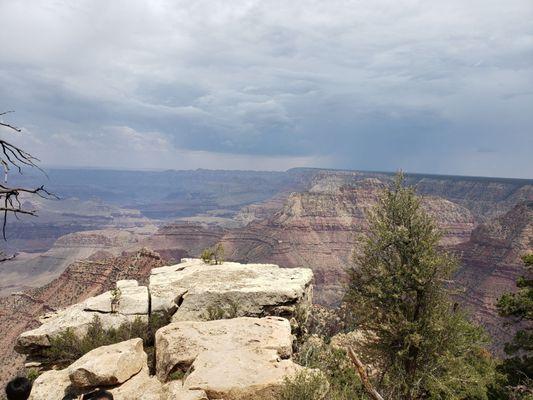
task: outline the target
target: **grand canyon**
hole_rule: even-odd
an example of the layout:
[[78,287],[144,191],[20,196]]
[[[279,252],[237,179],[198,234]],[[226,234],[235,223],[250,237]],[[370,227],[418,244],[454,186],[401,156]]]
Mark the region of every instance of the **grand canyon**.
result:
[[[287,268],[306,267],[314,270],[314,301],[326,307],[336,307],[341,303],[353,253],[366,229],[366,217],[385,186],[390,184],[394,174],[389,173],[301,168],[278,172],[196,170],[192,171],[164,171],[50,170],[47,186],[59,196],[60,200],[24,199],[39,211],[39,217],[9,222],[4,252],[17,253],[15,258],[0,264],[0,315],[2,382],[23,366],[23,357],[13,351],[16,338],[22,332],[38,325],[37,319],[42,313],[78,302],[111,288],[118,279],[134,279],[145,282],[152,268],[177,262],[183,257],[198,257],[203,249],[221,243],[225,250],[225,258],[232,261],[274,263]],[[459,264],[453,284],[457,290],[457,300],[491,335],[493,352],[501,355],[503,343],[512,335],[496,312],[495,303],[502,293],[514,290],[516,278],[523,273],[520,256],[533,250],[533,180],[407,174],[407,182],[416,187],[424,208],[437,222],[444,234],[440,245],[457,256]],[[34,184],[39,175],[20,177],[22,184]]]

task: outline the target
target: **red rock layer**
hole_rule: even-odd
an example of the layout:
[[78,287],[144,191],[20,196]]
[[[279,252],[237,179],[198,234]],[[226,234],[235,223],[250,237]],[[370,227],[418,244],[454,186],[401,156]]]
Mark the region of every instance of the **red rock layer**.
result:
[[511,327],[503,325],[504,320],[499,317],[496,308],[496,302],[503,293],[516,290],[515,284],[517,277],[524,273],[522,266],[521,256],[526,253],[533,252],[533,202],[523,202],[505,214],[477,227],[473,232],[469,241],[455,246],[454,249],[461,258],[461,267],[457,274],[456,279],[458,285],[461,290],[458,297],[470,310],[475,320],[483,324],[494,339],[493,347],[498,348],[515,333]]

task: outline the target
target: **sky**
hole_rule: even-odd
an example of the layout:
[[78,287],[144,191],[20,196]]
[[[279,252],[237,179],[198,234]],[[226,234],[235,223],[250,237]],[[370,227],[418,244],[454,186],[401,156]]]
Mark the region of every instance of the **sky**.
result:
[[103,0],[58,1],[0,0],[0,111],[16,110],[2,119],[24,129],[20,135],[2,129],[0,135],[31,151],[46,166],[70,166],[139,169],[194,169],[199,168],[279,170],[303,166],[388,171],[402,169],[409,172],[533,178],[533,0],[377,0],[367,1],[309,0],[161,1]]

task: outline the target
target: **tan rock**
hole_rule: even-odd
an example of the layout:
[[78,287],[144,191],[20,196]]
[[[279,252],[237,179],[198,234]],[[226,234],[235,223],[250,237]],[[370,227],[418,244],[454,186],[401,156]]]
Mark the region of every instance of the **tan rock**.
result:
[[104,329],[116,328],[125,323],[132,322],[139,317],[147,321],[147,315],[142,316],[134,315],[126,315],[118,313],[105,313],[85,311],[85,303],[80,303],[47,315],[41,318],[42,325],[35,329],[24,332],[18,337],[15,349],[18,353],[27,354],[37,352],[41,349],[50,346],[50,338],[55,337],[69,329],[76,335],[80,337],[84,336],[95,317],[99,318]]
[[138,287],[139,285],[137,280],[133,279],[128,279],[126,280],[118,280],[116,283],[116,287],[119,289],[121,289],[133,287]]
[[106,386],[119,384],[124,382],[141,371],[142,367],[146,366],[147,358],[146,354],[143,350],[143,343],[141,338],[136,338],[130,340],[110,345],[97,348],[87,353],[68,367],[67,371],[71,382],[73,386],[80,388],[105,385]]
[[70,388],[71,384],[67,370],[51,370],[43,373],[34,381],[30,395],[29,400],[60,400],[73,391]]
[[289,359],[292,353],[292,339],[289,321],[279,317],[256,318],[242,317],[233,319],[204,322],[185,321],[173,323],[160,329],[156,335],[156,372],[160,380],[165,381],[173,371],[180,370],[186,372],[182,387],[191,390],[204,390],[209,398],[230,400],[243,399],[272,399],[279,390],[285,377],[292,375],[301,368]]
[[296,315],[298,307],[304,310],[308,309],[312,294],[311,289],[312,271],[304,268],[284,268],[271,264],[243,264],[225,261],[222,265],[209,265],[198,259],[184,259],[181,264],[153,269],[149,285],[153,311],[175,311],[172,321],[191,320],[210,320],[209,310],[221,310],[226,317],[279,315],[290,318]]
[[145,364],[142,370],[121,385],[115,388],[108,390],[112,393],[115,400],[162,400],[162,385],[156,377],[149,375],[147,366]]
[[108,313],[115,312],[126,315],[145,315],[149,313],[149,300],[148,287],[142,286],[134,285],[135,280],[117,281],[118,293],[116,297],[116,308],[112,309],[113,292],[109,291],[97,296],[88,299],[84,302],[85,306],[85,311],[95,311],[103,313]]
[[183,387],[183,382],[179,380],[175,380],[168,383],[163,386],[162,395],[161,400],[209,400],[204,390],[189,390]]

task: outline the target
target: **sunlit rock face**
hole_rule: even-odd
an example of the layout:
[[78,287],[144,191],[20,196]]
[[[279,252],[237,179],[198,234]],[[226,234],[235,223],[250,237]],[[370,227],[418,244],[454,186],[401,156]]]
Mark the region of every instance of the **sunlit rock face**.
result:
[[207,393],[208,398],[241,399],[270,399],[275,397],[285,378],[302,368],[291,361],[292,349],[291,327],[286,319],[275,317],[257,318],[242,317],[233,319],[197,322],[191,321],[175,322],[157,331],[156,341],[157,376],[163,381],[167,380],[172,372],[180,371],[184,372],[191,371],[183,380],[183,388],[200,389]]
[[[197,259],[186,259],[180,264],[152,269],[149,287],[140,285],[136,280],[119,280],[114,289],[43,317],[41,327],[20,334],[17,343],[17,350],[30,356],[41,356],[39,367],[44,371],[35,382],[30,399],[35,400],[58,400],[87,393],[97,387],[107,389],[119,400],[145,399],[162,400],[204,400],[212,398],[231,400],[273,399],[278,395],[285,380],[304,368],[292,362],[293,342],[295,338],[294,325],[310,311],[313,271],[304,268],[286,269],[270,264],[245,264],[226,262],[215,266]],[[147,322],[153,313],[164,313],[172,317],[172,321],[158,330],[155,335],[155,363],[151,364],[155,375],[150,375],[142,338],[137,338],[93,349],[62,370],[45,370],[53,365],[47,362],[45,349],[50,347],[52,339],[68,331],[79,337],[84,336],[97,315],[104,329],[115,328],[138,317]]]
[[209,310],[213,311],[217,310],[232,317],[278,315],[293,319],[298,311],[305,311],[311,303],[311,284],[313,277],[312,270],[305,268],[284,268],[271,264],[243,264],[232,262],[225,262],[221,265],[209,265],[198,259],[186,259],[181,264],[154,269],[150,277],[149,289],[151,296],[152,312],[164,311],[173,313],[172,321],[187,320],[203,320],[210,319]]

